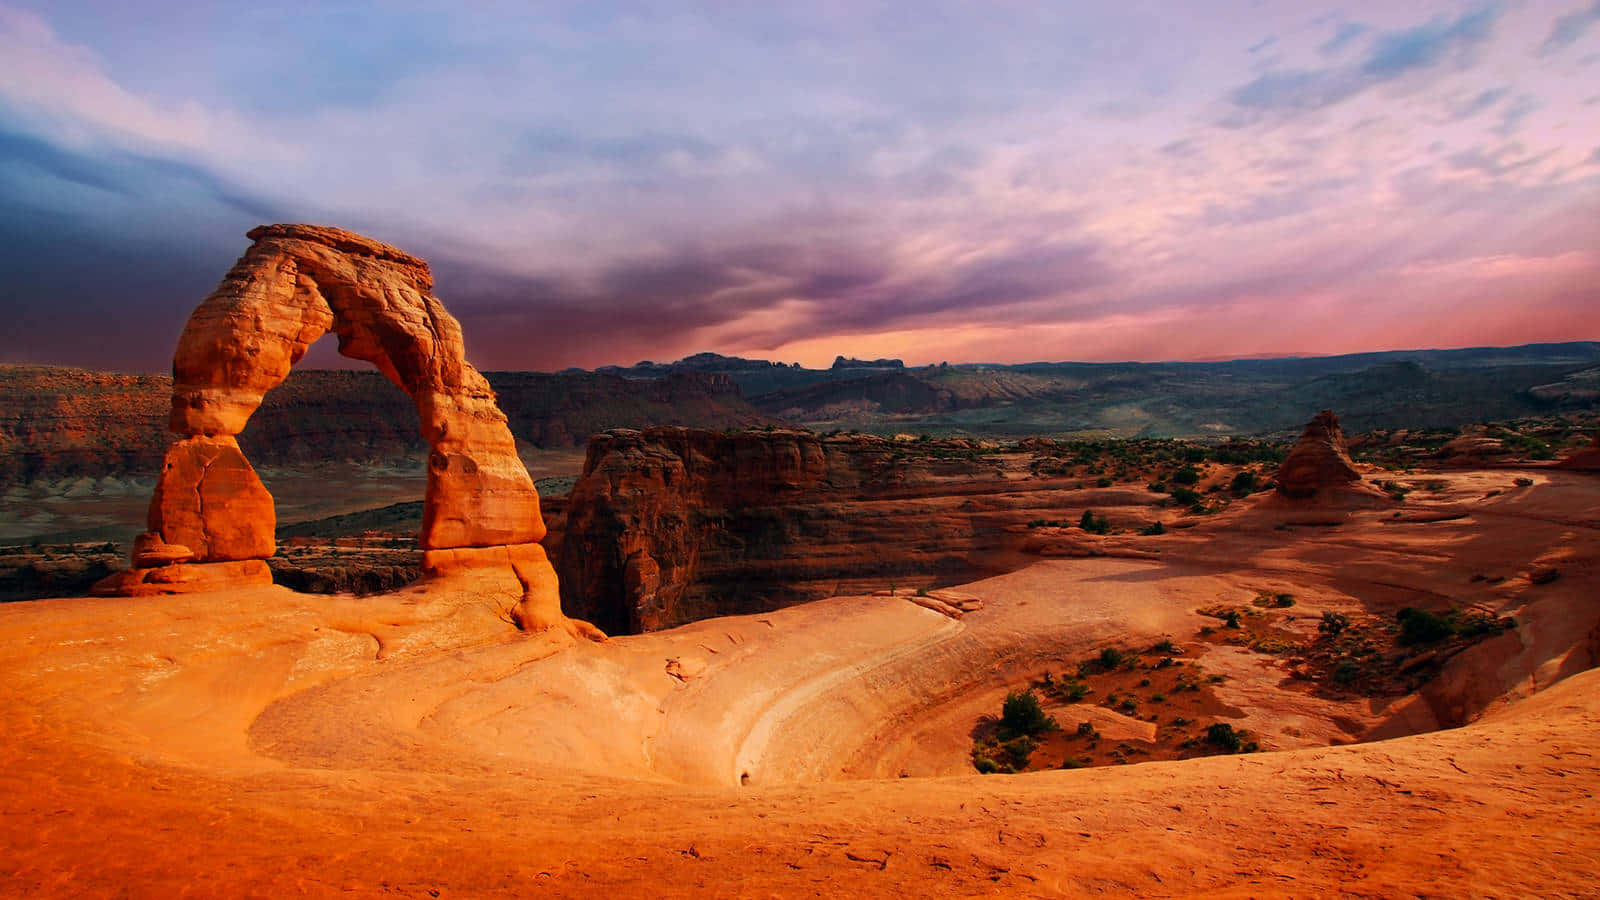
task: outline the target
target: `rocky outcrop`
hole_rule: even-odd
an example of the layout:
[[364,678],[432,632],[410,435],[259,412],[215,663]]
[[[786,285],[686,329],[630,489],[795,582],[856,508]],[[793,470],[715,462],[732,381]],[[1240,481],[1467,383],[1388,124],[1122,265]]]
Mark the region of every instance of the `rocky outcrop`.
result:
[[273,503],[235,441],[270,389],[281,383],[312,342],[330,330],[337,334],[341,354],[370,362],[413,401],[429,449],[421,535],[424,570],[443,575],[479,568],[509,568],[525,588],[517,618],[531,628],[564,625],[554,574],[537,543],[545,534],[536,488],[517,455],[514,440],[487,380],[466,360],[460,326],[432,293],[432,276],[425,262],[388,245],[340,229],[303,225],[269,225],[249,232],[254,242],[214,292],[192,314],[175,349],[169,429],[180,437],[169,449],[150,508],[148,527],[162,544],[190,549],[191,560],[109,579],[102,589],[125,594],[153,590],[209,589],[217,579],[271,580],[263,559],[275,552]]
[[1561,461],[1558,465],[1563,468],[1585,471],[1600,471],[1600,435],[1597,435],[1591,445],[1573,452]]
[[[838,594],[865,593],[893,586],[911,588],[958,584],[1010,570],[1029,562],[1030,520],[1078,518],[1086,498],[1073,480],[1005,479],[1001,459],[987,455],[978,442],[957,440],[900,442],[864,435],[829,436],[790,430],[722,432],[666,427],[603,433],[592,440],[582,476],[570,493],[558,546],[552,546],[566,609],[613,632],[653,631],[708,617],[759,612]],[[1141,489],[1106,493],[1095,500],[1102,507],[1155,502]]]
[[1310,498],[1325,490],[1360,485],[1360,475],[1351,459],[1336,414],[1324,409],[1309,422],[1301,437],[1280,467],[1276,477],[1278,494],[1296,499]]

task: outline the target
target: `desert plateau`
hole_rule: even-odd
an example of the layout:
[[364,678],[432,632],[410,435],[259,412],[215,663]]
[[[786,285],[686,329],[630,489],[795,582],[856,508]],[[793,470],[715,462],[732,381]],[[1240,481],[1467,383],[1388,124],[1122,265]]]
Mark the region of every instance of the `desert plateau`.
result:
[[0,826],[0,898],[1325,898],[1587,898],[1600,896],[1600,368],[1600,2],[1379,2],[719,4],[105,3],[0,0]]

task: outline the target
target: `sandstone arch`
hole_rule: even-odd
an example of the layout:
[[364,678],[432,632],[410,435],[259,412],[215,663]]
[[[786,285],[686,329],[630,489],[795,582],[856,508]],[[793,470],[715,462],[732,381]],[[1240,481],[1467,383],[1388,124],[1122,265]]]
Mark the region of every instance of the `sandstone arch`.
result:
[[525,591],[517,616],[524,627],[584,628],[561,615],[555,575],[538,542],[545,534],[536,488],[516,453],[513,438],[488,382],[465,358],[460,326],[432,293],[432,277],[426,262],[387,245],[341,229],[306,225],[266,225],[247,233],[254,243],[189,318],[175,350],[170,430],[179,436],[169,448],[149,511],[148,532],[135,544],[134,568],[106,585],[107,592],[146,593],[205,588],[219,582],[271,580],[263,560],[275,552],[273,502],[235,441],[270,389],[280,383],[315,340],[333,330],[342,355],[371,362],[415,401],[422,434],[430,444],[421,543],[426,574],[489,566],[510,567]]

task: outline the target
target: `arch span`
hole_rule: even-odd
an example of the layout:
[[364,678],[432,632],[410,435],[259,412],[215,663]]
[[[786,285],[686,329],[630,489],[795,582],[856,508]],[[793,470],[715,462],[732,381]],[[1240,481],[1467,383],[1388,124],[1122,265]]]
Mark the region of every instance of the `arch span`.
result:
[[487,380],[465,359],[461,327],[432,293],[432,277],[426,262],[393,247],[341,229],[307,225],[265,225],[248,232],[253,243],[218,286],[191,315],[175,348],[170,430],[178,436],[168,450],[149,511],[148,530],[135,544],[134,568],[106,590],[121,593],[145,593],[210,587],[215,580],[270,581],[263,559],[275,553],[273,501],[235,441],[270,389],[280,383],[318,337],[333,330],[342,355],[371,362],[415,401],[422,434],[430,445],[421,535],[425,572],[484,565],[510,566],[525,590],[519,616],[528,626],[571,625],[560,613],[554,572],[537,542],[546,535],[536,488],[517,455],[514,440]]

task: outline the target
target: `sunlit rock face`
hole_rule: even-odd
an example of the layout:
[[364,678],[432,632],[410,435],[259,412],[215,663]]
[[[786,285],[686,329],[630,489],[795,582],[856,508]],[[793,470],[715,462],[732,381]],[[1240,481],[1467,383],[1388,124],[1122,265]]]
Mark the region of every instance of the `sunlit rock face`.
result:
[[[393,247],[344,230],[311,225],[267,225],[248,233],[254,242],[189,319],[175,350],[169,429],[180,437],[168,449],[148,517],[149,532],[133,573],[156,570],[147,564],[183,554],[150,547],[187,548],[186,565],[263,559],[274,554],[274,503],[235,441],[269,390],[281,383],[314,341],[330,330],[337,335],[342,355],[371,362],[413,400],[430,450],[420,545],[428,553],[465,548],[533,548],[545,534],[536,488],[517,455],[513,437],[487,380],[465,358],[461,327],[432,293],[433,279],[426,263]],[[489,553],[435,559],[439,572],[457,573],[474,562],[510,570],[532,595],[524,598],[522,619],[531,623],[556,622],[560,612],[554,572],[541,553]],[[163,582],[179,590],[184,583],[125,573],[105,589],[121,593]]]

